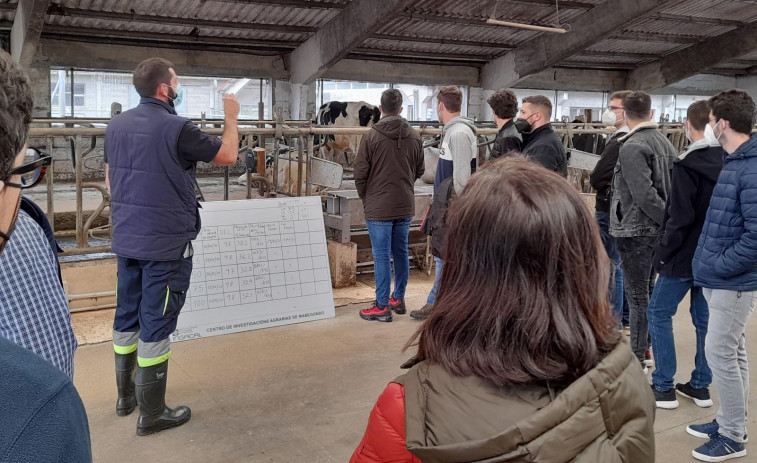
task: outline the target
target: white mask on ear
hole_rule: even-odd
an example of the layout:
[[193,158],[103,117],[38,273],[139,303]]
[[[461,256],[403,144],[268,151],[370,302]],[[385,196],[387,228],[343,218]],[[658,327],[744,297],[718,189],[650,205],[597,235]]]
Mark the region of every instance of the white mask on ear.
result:
[[617,116],[613,111],[608,108],[602,113],[602,123],[608,126],[613,126],[616,124],[617,120]]
[[707,123],[704,130],[704,137],[708,144],[708,145],[713,146],[719,146],[720,144],[718,140],[715,136],[712,126],[708,123]]

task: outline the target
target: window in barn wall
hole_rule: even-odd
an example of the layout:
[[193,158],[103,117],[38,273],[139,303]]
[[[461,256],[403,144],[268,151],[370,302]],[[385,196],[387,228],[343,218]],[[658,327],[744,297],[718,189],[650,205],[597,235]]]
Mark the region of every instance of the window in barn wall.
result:
[[[50,100],[52,117],[110,118],[111,112],[111,104],[115,102],[120,103],[124,111],[132,108],[139,104],[140,98],[133,86],[132,73],[77,70],[53,69],[50,76],[51,88]],[[239,119],[258,119],[258,104],[261,100],[265,103],[264,118],[269,119],[271,115],[271,98],[272,92],[269,79],[243,79],[212,77],[179,76],[179,81],[182,88],[182,100],[176,107],[177,113],[182,116],[199,119],[204,112],[207,119],[223,119],[223,93],[235,92],[242,108]],[[71,105],[71,83],[72,75],[74,84],[74,107],[72,112]]]
[[[435,94],[443,85],[428,86],[426,85],[396,84],[369,82],[340,81],[322,80],[317,87],[317,97],[318,107],[330,101],[364,101],[373,105],[379,105],[382,92],[389,88],[395,88],[401,91],[403,95],[403,111],[401,115],[411,121],[438,121],[438,116],[436,111],[437,101]],[[467,115],[468,87],[461,87],[463,94],[463,100],[462,111],[463,115]]]
[[[403,111],[402,116],[411,121],[418,121],[423,122],[434,121],[438,121],[437,107],[438,101],[435,94],[445,85],[428,86],[407,84],[395,84],[393,87],[401,91],[403,95]],[[462,115],[467,115],[468,87],[460,87],[463,93],[462,111]]]
[[554,111],[556,120],[563,120],[572,122],[583,116],[583,122],[597,122],[601,121],[601,116],[606,106],[606,98],[603,92],[558,91],[557,105]]
[[321,85],[317,85],[317,92],[316,99],[318,107],[327,102],[334,101],[364,101],[373,105],[379,105],[381,93],[386,89],[391,87],[389,83],[377,83],[363,82],[343,81],[323,80]]

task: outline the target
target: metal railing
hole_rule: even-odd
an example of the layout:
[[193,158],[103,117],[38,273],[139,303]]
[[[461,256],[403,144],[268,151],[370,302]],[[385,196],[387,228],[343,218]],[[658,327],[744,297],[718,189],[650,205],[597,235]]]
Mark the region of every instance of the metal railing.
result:
[[[311,158],[318,155],[319,147],[315,142],[315,135],[363,135],[371,129],[364,127],[327,127],[314,125],[309,121],[284,121],[280,116],[278,120],[266,121],[241,121],[238,129],[241,140],[246,140],[239,153],[242,160],[249,151],[266,147],[266,139],[272,140],[273,150],[272,180],[268,179],[260,168],[265,167],[261,149],[258,155],[258,171],[256,175],[247,169],[247,199],[252,198],[253,183],[258,184],[260,192],[268,196],[284,195],[293,196],[310,195],[312,191],[311,174]],[[99,231],[110,233],[110,227],[94,227],[95,223],[107,207],[110,211],[110,194],[102,184],[84,181],[84,165],[88,157],[94,152],[98,140],[105,136],[106,127],[93,127],[93,123],[108,124],[106,119],[39,119],[34,121],[29,134],[29,146],[46,146],[49,153],[53,152],[55,138],[63,138],[73,149],[72,161],[75,179],[76,199],[75,235],[76,247],[66,249],[66,255],[108,252],[111,246],[90,246],[88,237]],[[563,136],[565,148],[572,148],[574,135],[586,134],[599,135],[608,134],[613,132],[601,124],[583,123],[552,123],[556,133]],[[47,170],[47,217],[54,226],[55,202],[54,193],[55,161]],[[279,165],[281,161],[289,163],[290,172],[293,167],[297,169],[297,182],[293,189],[290,183],[288,191],[279,188]],[[660,130],[670,138],[678,149],[682,149],[686,141],[681,124],[661,124]],[[83,191],[92,188],[100,193],[101,199],[94,211],[85,221],[84,200]],[[426,139],[436,137],[443,133],[441,128],[431,126],[439,123],[414,123],[419,134]],[[222,121],[201,119],[200,126],[209,135],[219,135],[223,133]],[[489,122],[478,129],[479,147],[489,145],[492,141],[483,137],[491,137],[498,132]],[[229,199],[229,167],[224,168],[224,200]],[[279,155],[282,139],[290,146],[288,157],[282,159]],[[69,127],[40,127],[40,125],[65,124]],[[72,236],[71,232],[56,232],[56,236]],[[303,179],[306,188],[303,192]]]

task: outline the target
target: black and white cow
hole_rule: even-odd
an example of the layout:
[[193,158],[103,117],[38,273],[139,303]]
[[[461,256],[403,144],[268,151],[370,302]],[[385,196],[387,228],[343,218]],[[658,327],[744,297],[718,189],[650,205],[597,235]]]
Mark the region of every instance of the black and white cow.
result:
[[[318,125],[323,126],[346,127],[370,127],[380,120],[381,114],[378,107],[362,101],[358,102],[344,102],[332,101],[322,105],[319,109],[313,122]],[[361,138],[361,135],[336,135],[316,136],[315,144],[320,144],[322,153],[326,159],[336,161],[337,152],[343,152],[350,151],[356,157]],[[350,164],[347,157],[345,152],[345,161]]]

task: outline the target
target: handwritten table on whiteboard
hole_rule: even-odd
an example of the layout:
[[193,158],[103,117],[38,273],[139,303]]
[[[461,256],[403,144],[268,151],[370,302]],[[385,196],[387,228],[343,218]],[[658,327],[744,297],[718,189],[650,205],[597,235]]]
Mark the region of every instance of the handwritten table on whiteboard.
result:
[[261,199],[204,203],[201,210],[202,230],[194,243],[193,273],[185,304],[179,317],[177,329],[171,336],[172,342],[327,318],[335,315],[321,202],[319,197],[294,198]]

